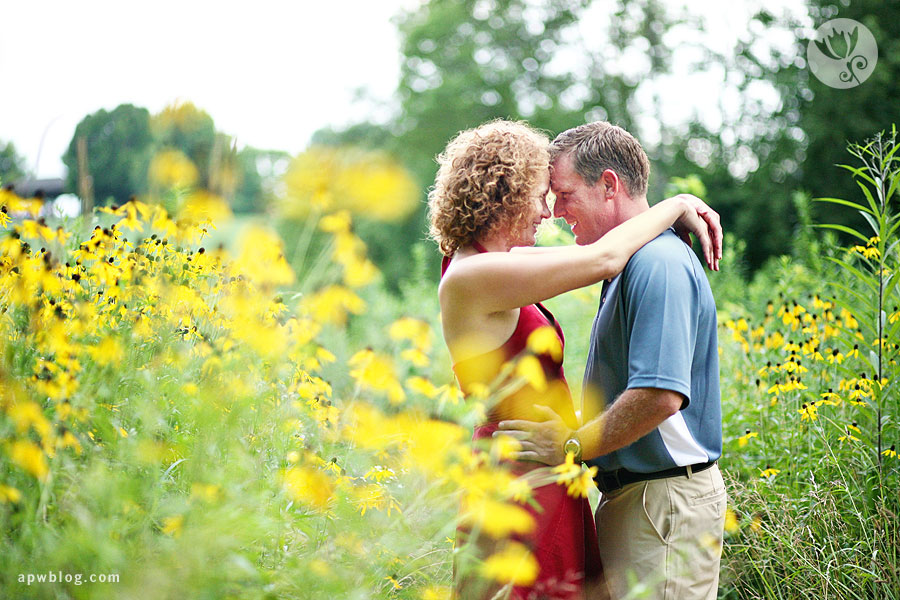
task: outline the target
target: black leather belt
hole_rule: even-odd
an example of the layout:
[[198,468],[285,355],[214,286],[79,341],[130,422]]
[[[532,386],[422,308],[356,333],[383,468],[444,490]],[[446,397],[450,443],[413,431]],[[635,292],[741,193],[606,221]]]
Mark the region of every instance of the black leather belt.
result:
[[615,471],[598,473],[593,479],[601,492],[608,493],[621,488],[629,484],[644,481],[679,476],[688,476],[688,468],[690,468],[692,473],[702,472],[716,464],[716,460],[711,462],[673,468],[651,473],[638,473],[629,471],[623,468]]

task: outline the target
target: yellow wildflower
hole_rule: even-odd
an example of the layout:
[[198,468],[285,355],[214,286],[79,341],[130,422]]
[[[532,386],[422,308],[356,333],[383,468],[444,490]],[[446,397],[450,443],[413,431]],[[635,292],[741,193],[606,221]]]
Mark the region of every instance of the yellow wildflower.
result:
[[801,415],[801,419],[805,421],[806,420],[814,421],[818,419],[817,410],[817,404],[814,402],[810,403],[804,403],[798,411]]
[[148,174],[150,181],[163,187],[183,187],[193,185],[199,177],[199,173],[196,167],[190,159],[180,151],[172,149],[167,149],[156,154],[153,158],[149,167]]
[[317,509],[326,509],[330,503],[334,490],[333,481],[321,471],[301,466],[294,466],[281,471],[282,482],[291,498],[308,506]]
[[179,537],[182,531],[184,522],[184,515],[176,515],[174,516],[164,518],[163,521],[161,530],[163,534],[175,537]]
[[549,326],[543,326],[534,330],[528,337],[527,342],[527,346],[530,351],[536,354],[549,354],[553,360],[558,361],[562,359],[562,347],[555,329]]
[[39,480],[43,480],[47,477],[49,470],[44,454],[39,447],[30,441],[22,440],[16,440],[8,447],[8,453],[12,461],[16,464]]
[[834,406],[839,405],[842,401],[840,396],[832,391],[832,388],[829,388],[828,391],[819,395],[822,399],[820,402],[825,405]]
[[726,533],[733,535],[739,532],[739,525],[736,513],[729,507],[726,510],[725,523],[724,528]]
[[466,527],[479,529],[488,535],[496,539],[506,538],[513,534],[525,534],[530,532],[534,529],[535,523],[533,517],[523,508],[513,504],[498,501],[485,497],[474,496],[470,494],[464,500],[460,523]]
[[547,382],[543,367],[537,357],[530,355],[525,355],[517,362],[516,369],[516,374],[523,378],[532,386],[539,391],[544,391],[547,387]]
[[743,447],[746,446],[751,438],[758,437],[758,433],[747,429],[744,435],[738,438],[739,447]]
[[407,360],[415,366],[420,367],[427,367],[430,361],[428,355],[417,348],[409,348],[401,352],[401,358]]
[[452,595],[451,589],[447,586],[429,585],[422,593],[421,600],[450,600]]
[[330,323],[342,326],[346,323],[348,313],[355,314],[361,314],[365,309],[365,302],[351,290],[342,286],[330,285],[303,299],[301,303],[301,308],[308,310],[311,318],[315,321],[321,323]]
[[433,398],[440,393],[440,389],[435,386],[430,380],[418,376],[414,376],[407,379],[405,383],[408,389],[415,391],[429,398]]
[[351,219],[350,212],[345,209],[322,217],[319,222],[319,228],[323,231],[331,233],[342,233],[349,232],[351,227]]
[[16,503],[20,502],[22,494],[18,489],[8,486],[0,484],[0,503],[10,502],[12,503]]
[[388,333],[392,340],[407,340],[412,342],[416,348],[424,352],[430,351],[432,344],[432,333],[431,326],[426,322],[422,320],[409,317],[403,317],[391,323]]
[[481,568],[481,572],[484,577],[505,584],[521,585],[526,586],[531,584],[536,580],[538,572],[538,564],[535,558],[525,546],[516,542],[510,542],[499,552],[492,555],[486,559]]

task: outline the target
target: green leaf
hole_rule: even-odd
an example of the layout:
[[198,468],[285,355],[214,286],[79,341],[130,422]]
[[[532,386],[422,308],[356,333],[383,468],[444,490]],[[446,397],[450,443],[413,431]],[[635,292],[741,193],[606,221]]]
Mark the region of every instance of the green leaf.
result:
[[860,181],[856,181],[856,182],[862,190],[866,198],[869,203],[871,208],[872,214],[880,214],[880,208],[879,204],[874,199],[871,193],[865,185]]
[[869,224],[873,231],[875,237],[881,235],[881,229],[880,224],[876,222],[874,217],[867,213],[863,212],[860,213]]
[[[829,284],[843,291],[850,296],[854,296],[864,308],[870,312],[874,309],[874,305],[864,296],[844,285],[840,283],[832,281]],[[851,311],[858,310],[859,306],[854,306],[836,297],[833,301],[838,305]]]
[[890,239],[894,236],[893,235],[897,230],[900,225],[900,220],[898,220],[898,222],[893,225],[888,231],[886,237],[886,239]]
[[846,233],[860,239],[863,243],[867,243],[869,238],[862,235],[862,234],[851,228],[843,225],[833,224],[819,224],[815,227],[827,229],[832,229]]
[[864,179],[870,183],[874,186],[875,184],[875,180],[865,173],[864,169],[842,164],[838,164],[837,167],[846,169],[852,173],[856,176]]
[[892,324],[888,323],[888,327],[886,332],[885,339],[891,340],[893,339],[897,339],[897,335],[900,334],[900,318]]
[[[897,245],[900,243],[900,239],[896,239],[898,240],[895,240],[885,249],[884,256],[889,256]],[[890,236],[888,236],[884,239],[890,239]]]
[[825,197],[821,198],[814,198],[813,201],[816,202],[824,202],[842,205],[850,207],[855,209],[861,211],[873,214],[871,210],[867,208],[860,204],[850,201],[837,198],[830,198]]
[[871,274],[864,273],[847,262],[835,257],[828,257],[828,259],[854,274],[860,282],[868,286],[873,293],[877,295],[877,289],[878,289],[875,276]]
[[[900,170],[898,170],[896,175],[891,178],[891,182],[885,198],[885,202],[888,203],[893,196],[897,188],[900,183]],[[900,148],[899,144],[896,148]]]
[[893,156],[900,148],[900,144],[895,144],[888,154],[885,157],[884,162],[888,164],[891,160]]

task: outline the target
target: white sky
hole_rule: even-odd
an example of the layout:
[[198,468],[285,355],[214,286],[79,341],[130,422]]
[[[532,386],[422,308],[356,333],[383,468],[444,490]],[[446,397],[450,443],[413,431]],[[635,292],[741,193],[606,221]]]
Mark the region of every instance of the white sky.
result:
[[[338,126],[374,116],[380,121],[399,78],[399,37],[391,18],[402,9],[415,7],[423,0],[217,0],[153,0],[0,0],[0,141],[11,141],[38,177],[63,176],[65,169],[60,159],[71,140],[76,124],[88,114],[129,102],[156,112],[176,101],[190,101],[211,115],[218,129],[236,138],[239,144],[298,153],[306,147],[313,131],[328,125]],[[670,75],[641,90],[638,99],[646,99],[638,116],[642,141],[653,146],[657,122],[685,122],[692,114],[699,114],[714,128],[740,105],[720,68],[700,73],[690,64],[698,43],[725,53],[746,33],[749,17],[764,5],[777,13],[797,11],[804,0],[741,0],[727,4],[718,0],[666,0],[670,9],[687,6],[692,14],[705,16],[709,32],[675,32],[668,43],[683,50]],[[587,51],[604,53],[604,38],[595,34],[608,20],[608,1],[597,0],[578,28]],[[647,61],[638,48],[637,56],[626,56],[622,69],[635,68]],[[778,40],[773,32],[764,39],[776,45],[789,46],[793,36]],[[655,92],[663,98],[658,113],[650,109],[649,99]],[[376,102],[354,100],[361,88]]]
[[130,0],[2,0],[0,8],[0,142],[12,141],[33,171],[37,167],[37,177],[63,176],[65,170],[60,158],[67,148],[78,122],[88,114],[129,102],[155,113],[176,100],[190,101],[211,115],[218,129],[237,138],[239,144],[298,153],[305,148],[311,134],[320,127],[361,119],[373,104],[354,101],[355,91],[364,86],[375,99],[388,100],[395,90],[399,74],[399,37],[390,19],[403,7],[415,6],[419,0],[258,0],[254,1],[158,0],[140,3]]

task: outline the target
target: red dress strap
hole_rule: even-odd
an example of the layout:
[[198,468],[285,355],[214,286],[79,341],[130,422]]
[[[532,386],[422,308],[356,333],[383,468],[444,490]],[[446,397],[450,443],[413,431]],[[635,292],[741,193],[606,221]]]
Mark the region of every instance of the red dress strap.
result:
[[[443,277],[446,272],[453,257],[451,256],[443,256],[441,264],[441,277]],[[489,251],[482,245],[478,242],[473,240],[472,247],[476,249],[480,253],[485,253]]]

